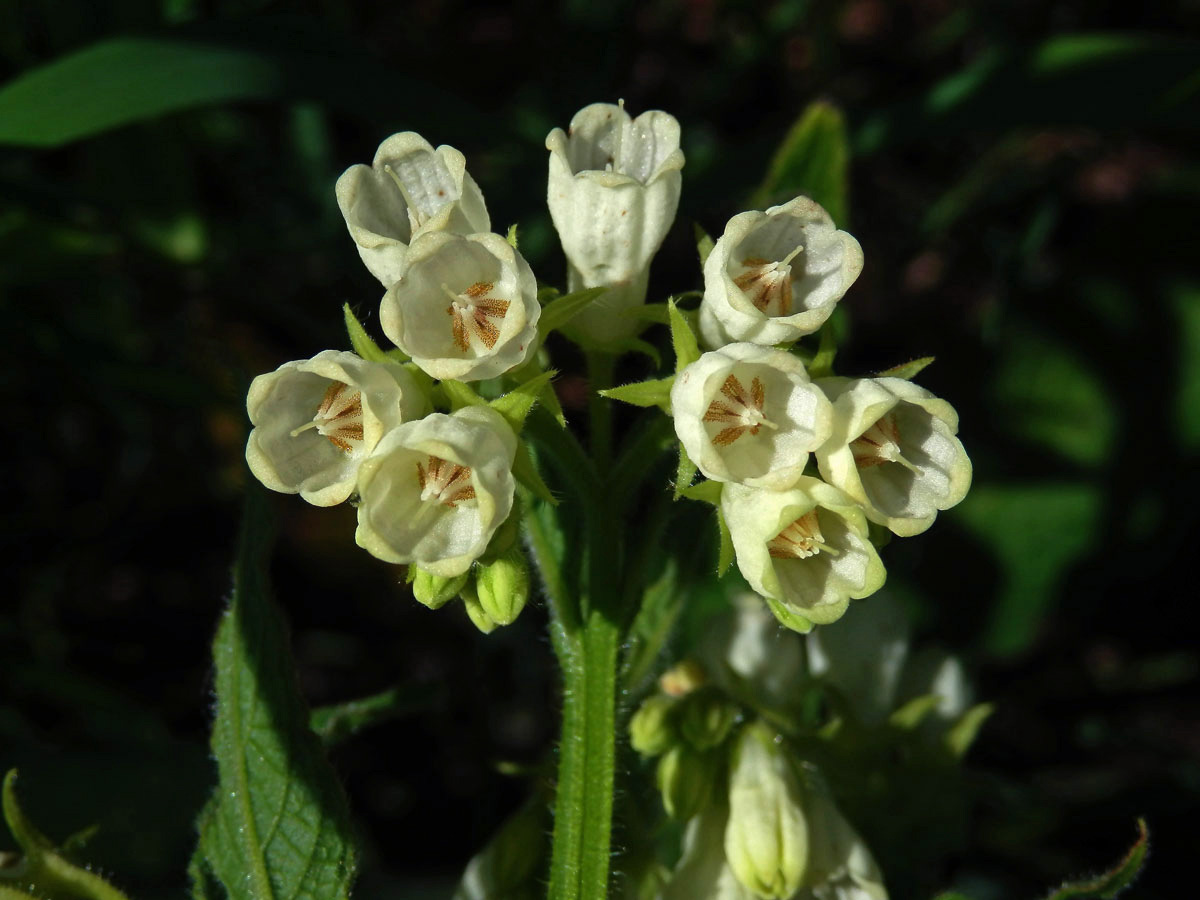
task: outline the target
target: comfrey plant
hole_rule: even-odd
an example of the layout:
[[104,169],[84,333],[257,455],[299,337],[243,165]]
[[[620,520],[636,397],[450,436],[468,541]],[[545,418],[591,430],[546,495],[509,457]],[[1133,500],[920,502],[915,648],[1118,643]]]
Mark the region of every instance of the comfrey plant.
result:
[[[631,118],[622,105],[592,104],[549,135],[548,205],[568,262],[568,294],[540,284],[519,250],[515,232],[494,234],[483,197],[460,152],[406,132],[384,140],[371,166],[353,166],[337,181],[337,200],[359,254],[385,288],[378,319],[393,348],[381,350],[346,307],[353,352],[330,350],[256,378],[249,395],[248,463],[262,484],[323,506],[349,501],[358,508],[357,544],[380,560],[405,566],[416,599],[434,609],[459,598],[472,622],[484,633],[513,622],[530,597],[529,559],[551,615],[551,637],[563,671],[563,719],[550,844],[538,840],[538,803],[518,815],[468,870],[460,897],[535,896],[546,882],[553,897],[602,897],[610,890],[668,897],[885,898],[885,875],[837,799],[840,770],[823,771],[822,757],[851,726],[868,735],[880,696],[856,698],[835,679],[839,654],[783,635],[829,625],[885,584],[880,535],[914,536],[965,495],[972,475],[952,407],[894,372],[877,377],[833,377],[831,316],[863,268],[861,246],[808,197],[732,217],[718,241],[700,237],[704,290],[646,304],[650,265],[676,215],[684,160],[677,121],[659,110]],[[620,647],[638,647],[646,672],[665,662],[638,625],[666,597],[686,603],[687,579],[667,577],[653,541],[632,539],[647,522],[664,529],[663,497],[709,503],[719,529],[719,576],[734,561],[750,590],[730,617],[712,622],[705,648],[667,671],[630,721],[633,748],[656,763],[665,815],[687,825],[677,864],[610,879]],[[591,392],[586,442],[569,427],[555,393],[546,336],[557,329],[582,348],[588,361]],[[640,333],[667,324],[676,361],[668,375],[614,387],[614,362],[628,351],[658,356]],[[617,447],[612,406],[618,401],[652,409]],[[658,461],[674,442],[678,458],[673,496],[661,490]],[[819,688],[838,701],[837,713],[813,716],[810,694]],[[857,651],[870,661],[887,647],[866,642]]]

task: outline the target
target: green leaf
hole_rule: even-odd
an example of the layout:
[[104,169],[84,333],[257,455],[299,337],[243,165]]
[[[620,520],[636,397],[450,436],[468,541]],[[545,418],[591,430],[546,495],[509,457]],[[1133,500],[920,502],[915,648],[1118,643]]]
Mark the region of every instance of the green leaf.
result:
[[678,310],[674,300],[668,300],[668,308],[672,342],[676,358],[675,369],[677,373],[700,357],[701,353],[695,335],[682,312]]
[[929,356],[911,360],[911,361],[897,365],[877,373],[877,377],[895,377],[910,380],[935,361],[935,357]]
[[536,496],[552,505],[557,505],[558,501],[542,478],[526,443],[522,441],[518,445],[513,465],[513,475],[516,480],[527,488]]
[[911,731],[919,727],[936,708],[941,699],[938,694],[929,694],[920,696],[910,700],[890,714],[888,721],[890,725],[903,731]]
[[680,494],[686,498],[708,503],[719,507],[723,484],[719,481],[705,480],[684,489]]
[[640,407],[661,407],[664,411],[669,408],[671,388],[674,382],[674,376],[661,379],[653,379],[602,390],[598,392],[601,396]]
[[809,375],[813,378],[820,378],[833,376],[833,364],[837,351],[837,340],[834,321],[830,319],[820,328],[818,350],[807,367]]
[[309,729],[309,715],[297,687],[283,618],[270,597],[266,573],[272,539],[268,501],[261,489],[248,492],[234,575],[233,594],[214,641],[216,713],[211,744],[219,775],[211,816],[204,822],[199,844],[207,866],[227,891],[229,900],[333,900],[348,897],[355,866],[345,799],[316,735]]
[[736,557],[728,525],[719,506],[716,510],[716,515],[719,532],[719,552],[717,570],[718,578],[723,577]]
[[554,298],[542,309],[538,324],[538,335],[543,338],[551,331],[562,328],[577,314],[593,302],[608,289],[604,287],[593,287]]
[[999,654],[1012,654],[1029,645],[1055,596],[1062,573],[1094,544],[1101,506],[1097,487],[1088,483],[1007,484],[978,484],[962,503],[946,514],[982,542],[996,558],[1002,571],[997,598],[982,632],[987,650]]
[[994,711],[994,706],[989,703],[980,703],[968,709],[951,727],[944,736],[943,741],[953,757],[960,760],[964,757],[976,738],[981,727]]
[[343,308],[345,324],[353,351],[365,360],[380,363],[396,362],[396,360],[383,351],[369,335],[351,309],[350,304],[346,303]]
[[954,891],[938,894],[933,900],[971,900],[967,895]]
[[1171,287],[1169,291],[1170,301],[1178,344],[1176,364],[1179,368],[1175,399],[1173,406],[1175,430],[1183,447],[1193,453],[1200,450],[1200,415],[1195,414],[1200,408],[1200,285],[1193,283],[1180,283]]
[[674,486],[674,500],[678,500],[682,496],[682,492],[691,485],[697,472],[697,467],[688,455],[684,446],[681,441],[678,445],[679,453],[679,459]]
[[715,244],[713,238],[697,223],[693,223],[693,230],[701,268],[703,268]]
[[530,379],[511,391],[491,401],[489,405],[501,415],[513,430],[515,434],[520,434],[523,429],[527,416],[542,393],[548,388],[553,377],[558,373],[554,370],[549,370]]
[[847,175],[849,152],[846,125],[841,111],[827,102],[817,101],[810,105],[790,130],[771,161],[766,178],[752,199],[751,206],[760,207],[787,200],[799,194],[805,194],[824,207],[836,224],[844,229],[848,220],[848,184]]
[[310,727],[327,746],[331,746],[371,726],[405,716],[433,705],[439,700],[439,691],[423,686],[398,686],[367,697],[314,709],[310,716]]
[[679,565],[673,557],[667,557],[662,573],[643,593],[642,601],[630,627],[629,644],[623,667],[623,682],[630,691],[636,691],[653,670],[655,662],[670,636],[685,602],[686,592],[678,589]]
[[514,249],[518,249],[518,225],[515,223],[510,225],[507,231],[506,240]]
[[439,384],[447,398],[451,411],[455,411],[470,406],[485,406],[489,403],[482,397],[467,383],[451,379],[444,379]]
[[1066,883],[1049,895],[1046,900],[1090,900],[1116,897],[1133,883],[1144,865],[1149,849],[1149,833],[1145,820],[1138,818],[1137,823],[1139,836],[1123,858],[1109,871],[1094,877]]
[[625,338],[614,343],[608,349],[615,353],[635,352],[647,356],[654,364],[656,368],[660,368],[662,364],[661,355],[656,347],[644,340],[636,338]]

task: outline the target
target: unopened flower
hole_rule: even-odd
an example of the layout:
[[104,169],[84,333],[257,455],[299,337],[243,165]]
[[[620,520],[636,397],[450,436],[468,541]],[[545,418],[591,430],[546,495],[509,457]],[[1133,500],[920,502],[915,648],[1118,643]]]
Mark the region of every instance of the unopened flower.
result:
[[729,528],[739,570],[757,593],[766,598],[774,613],[789,627],[806,632],[812,625],[833,622],[843,614],[851,599],[860,599],[874,593],[885,581],[885,569],[868,535],[866,518],[850,496],[818,479],[804,476],[788,491],[770,491],[728,483],[722,492],[721,509]]
[[330,506],[346,500],[354,490],[359,466],[388,431],[426,411],[426,401],[409,373],[398,365],[368,362],[348,351],[325,350],[307,361],[292,361],[254,379],[247,396],[247,412],[254,427],[247,442],[246,459],[253,474],[269,489],[287,493],[298,493],[313,505]]
[[511,470],[517,444],[515,435],[499,414],[490,408],[472,406],[449,415],[436,413],[395,428],[382,440],[359,470],[358,544],[378,558],[391,563],[414,563],[431,574],[452,577],[465,572],[487,547],[492,535],[512,510],[515,485]]
[[840,812],[819,774],[810,770],[804,779],[804,809],[809,826],[810,844],[809,861],[803,888],[793,900],[888,900],[881,872],[865,842]]
[[705,354],[678,374],[670,394],[676,432],[693,462],[710,479],[778,490],[788,488],[802,475],[810,453],[827,441],[832,429],[832,411],[822,392],[810,381],[801,359],[790,353],[749,343],[735,343]]
[[386,335],[432,378],[470,381],[495,377],[524,363],[535,348],[540,310],[535,276],[524,258],[501,236],[489,233],[464,236],[444,233],[422,235],[410,248],[406,271],[384,296],[379,319]]
[[957,436],[958,416],[950,404],[904,379],[887,377],[871,379],[828,378],[818,382],[834,405],[834,427],[832,437],[816,454],[822,476],[859,502],[870,519],[902,537],[923,533],[934,521],[939,510],[949,509],[964,498],[972,479],[972,464]]
[[464,156],[456,149],[443,145],[435,149],[415,132],[403,132],[387,138],[378,148],[372,166],[356,165],[346,170],[336,182],[336,197],[349,231],[366,266],[385,287],[390,287],[403,273],[408,247],[419,234],[429,231],[450,231],[463,234],[490,231],[490,221],[481,191],[466,170]]
[[739,882],[759,897],[787,900],[800,888],[809,862],[810,829],[805,817],[800,786],[792,762],[772,731],[761,723],[754,723],[741,731],[733,756],[729,778],[729,817],[725,832],[724,847],[728,864]]
[[863,261],[861,247],[851,235],[837,229],[823,207],[803,196],[765,211],[746,211],[731,218],[704,265],[705,290],[700,313],[700,328],[707,346],[717,347],[732,341],[749,341],[768,346],[788,342],[817,331],[861,272]]
[[644,302],[650,263],[675,218],[680,194],[683,154],[679,148],[680,128],[673,116],[661,111],[647,111],[633,120],[621,105],[596,103],[583,108],[573,117],[568,132],[555,128],[545,140],[549,152],[548,207],[569,263],[568,286],[571,291],[605,285],[609,290],[574,319],[571,327],[603,343],[629,336],[636,328],[636,321],[620,313]]

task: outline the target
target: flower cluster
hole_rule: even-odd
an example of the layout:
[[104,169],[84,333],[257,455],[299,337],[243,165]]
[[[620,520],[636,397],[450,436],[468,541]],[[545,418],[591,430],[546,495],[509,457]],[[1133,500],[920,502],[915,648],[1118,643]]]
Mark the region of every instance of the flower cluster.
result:
[[883,586],[886,572],[871,539],[868,522],[884,526],[898,536],[913,536],[929,527],[938,513],[963,499],[971,481],[971,463],[957,437],[957,417],[950,405],[902,378],[813,378],[798,348],[784,349],[821,328],[863,267],[863,255],[857,240],[835,227],[827,213],[811,199],[799,197],[783,205],[734,215],[704,261],[704,293],[698,316],[699,333],[710,350],[682,363],[670,390],[670,409],[683,453],[720,491],[700,495],[717,503],[743,575],[784,623],[800,632],[839,619],[851,599],[865,598]]

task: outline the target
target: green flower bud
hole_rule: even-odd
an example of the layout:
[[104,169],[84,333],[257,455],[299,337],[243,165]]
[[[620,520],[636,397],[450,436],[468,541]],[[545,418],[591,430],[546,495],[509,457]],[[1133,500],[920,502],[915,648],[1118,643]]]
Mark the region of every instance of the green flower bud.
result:
[[675,699],[662,694],[654,694],[646,699],[632,717],[629,724],[630,739],[633,749],[644,756],[650,757],[657,756],[667,751],[677,740],[673,711],[677,703]]
[[680,700],[679,727],[682,737],[698,750],[707,750],[720,744],[728,735],[740,712],[739,708],[715,688],[701,688]]
[[434,575],[415,566],[411,566],[410,571],[413,595],[420,603],[435,611],[447,602],[460,594],[467,582],[470,573],[465,572],[457,576],[449,577]]
[[529,594],[529,576],[527,566],[520,550],[515,550],[489,564],[480,566],[476,579],[478,603],[495,624],[506,625],[514,621],[526,604]]
[[685,744],[677,744],[661,757],[657,771],[658,785],[667,814],[678,821],[685,821],[693,817],[708,803],[712,790],[712,784],[719,773],[719,755],[714,752],[699,752]]
[[477,595],[475,585],[468,583],[462,590],[461,596],[467,615],[480,632],[488,634],[495,629],[498,625],[483,608]]
[[800,784],[792,765],[773,731],[760,722],[743,729],[739,737],[730,772],[729,798],[730,814],[725,833],[725,848],[728,864],[739,882],[761,898],[789,899],[799,888],[805,875],[809,853],[809,836]]

